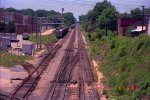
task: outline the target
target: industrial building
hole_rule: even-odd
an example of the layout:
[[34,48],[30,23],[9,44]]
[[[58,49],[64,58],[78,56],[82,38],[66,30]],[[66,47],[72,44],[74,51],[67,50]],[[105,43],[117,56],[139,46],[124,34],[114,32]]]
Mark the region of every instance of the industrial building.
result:
[[[126,36],[127,34],[128,28],[131,27],[132,27],[133,31],[132,29],[132,33],[134,31],[136,34],[137,32],[138,30],[138,34],[142,32],[142,21],[140,19],[134,18],[119,18],[117,22],[117,30],[119,35]],[[150,24],[150,16],[149,15],[145,15],[144,19],[144,23],[143,30],[146,34],[147,32],[149,36],[150,33],[150,29],[149,26],[150,28],[149,22]],[[134,35],[136,36],[138,35]]]
[[[15,24],[15,33],[17,34],[21,34],[25,32],[29,33],[30,34],[34,32],[36,32],[36,25],[37,24],[33,23],[33,17],[25,15],[12,12],[0,12],[0,23],[5,25],[5,29],[6,27],[6,25],[10,22],[14,22]],[[4,30],[6,31],[6,29]]]

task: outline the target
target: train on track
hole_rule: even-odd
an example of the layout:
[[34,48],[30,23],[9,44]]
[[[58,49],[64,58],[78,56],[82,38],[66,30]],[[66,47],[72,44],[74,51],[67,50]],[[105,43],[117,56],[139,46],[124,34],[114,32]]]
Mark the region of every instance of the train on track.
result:
[[56,37],[59,39],[64,37],[69,31],[69,27],[64,27],[66,28],[56,29]]
[[72,29],[76,28],[75,27],[75,24],[73,24],[69,27]]

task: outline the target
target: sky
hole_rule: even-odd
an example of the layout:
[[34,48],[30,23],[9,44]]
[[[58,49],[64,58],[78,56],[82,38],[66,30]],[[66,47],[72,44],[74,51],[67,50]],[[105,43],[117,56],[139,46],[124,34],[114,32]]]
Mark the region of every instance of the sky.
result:
[[[22,9],[31,8],[35,10],[39,9],[54,10],[60,12],[63,7],[65,11],[63,12],[73,12],[74,16],[78,19],[78,16],[84,14],[86,14],[88,11],[93,9],[94,5],[98,2],[104,1],[102,0],[0,0],[0,6],[5,8],[12,7],[16,8],[17,9]],[[109,1],[116,7],[119,12],[129,12],[130,10],[139,7],[140,9],[143,4],[146,7],[150,7],[150,0],[107,0]]]

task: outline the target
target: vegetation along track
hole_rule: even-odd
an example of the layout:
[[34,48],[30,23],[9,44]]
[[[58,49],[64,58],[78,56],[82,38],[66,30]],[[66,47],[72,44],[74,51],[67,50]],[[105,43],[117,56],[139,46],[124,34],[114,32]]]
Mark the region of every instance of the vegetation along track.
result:
[[[79,77],[79,99],[82,100],[100,100],[99,95],[97,90],[94,86],[93,81],[94,83],[94,77],[92,68],[94,68],[91,65],[88,55],[87,51],[85,47],[85,44],[83,40],[82,35],[78,27],[78,40],[80,56],[79,69],[80,67],[79,74],[80,74]],[[91,89],[87,90],[86,83],[88,87],[91,87]],[[90,94],[87,93],[91,92],[90,93]]]
[[64,39],[59,42],[60,43],[56,45],[52,48],[54,49],[49,49],[47,54],[46,54],[42,60],[32,73],[26,78],[24,79],[22,83],[18,86],[12,95],[6,100],[13,100],[17,99],[20,100],[27,99],[31,92],[33,91],[37,84],[40,79],[40,77],[45,69],[46,69],[47,66],[58,50],[60,47],[61,49],[61,47],[68,37],[69,33]]
[[57,80],[54,80],[54,84],[52,85],[52,89],[50,94],[51,94],[49,98],[51,99],[49,100],[64,100],[67,92],[67,87],[70,80],[72,71],[76,63],[78,62],[79,58],[79,54],[77,51],[74,56],[74,53],[75,52],[74,49],[75,37],[76,31],[75,29],[70,39],[69,43],[70,43],[67,48],[65,54],[65,55],[60,66],[59,67],[59,71],[55,79]]

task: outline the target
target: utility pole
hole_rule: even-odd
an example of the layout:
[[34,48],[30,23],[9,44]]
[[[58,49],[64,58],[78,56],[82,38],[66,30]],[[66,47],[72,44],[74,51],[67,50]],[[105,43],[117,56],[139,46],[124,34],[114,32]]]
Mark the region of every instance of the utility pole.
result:
[[144,31],[144,10],[145,6],[141,6],[142,8],[142,34]]
[[39,42],[38,43],[39,40],[39,25],[38,21],[39,23],[38,18],[36,18],[36,36],[37,40],[36,38],[37,46],[38,49],[39,47],[38,48]]
[[3,15],[4,19],[4,36],[6,32],[6,17],[5,8],[3,6],[3,13],[4,17]]
[[62,13],[63,23],[64,25],[64,8],[62,8]]
[[40,38],[39,36],[40,44],[40,50],[42,47],[42,45],[41,40],[42,42],[41,37],[42,39],[41,34],[42,28],[41,17],[40,19]]

